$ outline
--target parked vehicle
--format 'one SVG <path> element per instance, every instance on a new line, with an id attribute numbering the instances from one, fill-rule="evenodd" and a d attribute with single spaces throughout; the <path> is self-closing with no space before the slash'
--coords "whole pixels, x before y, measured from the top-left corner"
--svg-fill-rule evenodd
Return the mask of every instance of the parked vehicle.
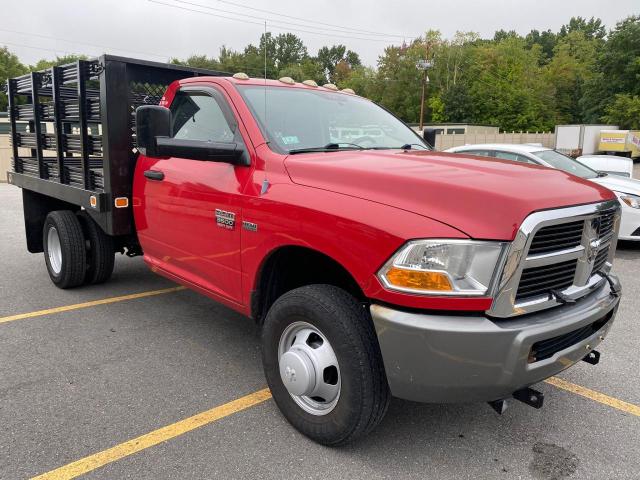
<path id="1" fill-rule="evenodd" d="M 633 178 L 633 162 L 630 158 L 613 155 L 583 155 L 576 158 L 577 161 L 596 171 L 628 178 Z"/>
<path id="2" fill-rule="evenodd" d="M 461 153 L 502 159 L 525 163 L 534 164 L 562 170 L 582 178 L 589 180 L 613 191 L 621 204 L 622 216 L 619 234 L 619 239 L 635 241 L 640 240 L 640 181 L 593 170 L 582 163 L 551 149 L 528 145 L 508 144 L 477 144 L 451 148 L 446 152 Z"/>
<path id="3" fill-rule="evenodd" d="M 593 154 L 600 152 L 599 146 L 601 130 L 614 130 L 619 128 L 614 125 L 581 125 L 557 125 L 555 128 L 555 144 L 554 149 L 559 152 L 574 157 Z"/>
<path id="4" fill-rule="evenodd" d="M 640 156 L 640 131 L 624 130 L 619 130 L 601 130 L 598 147 L 598 151 L 616 155 L 625 156 L 631 158 L 636 158 Z"/>
<path id="5" fill-rule="evenodd" d="M 611 271 L 619 225 L 620 205 L 611 191 L 558 170 L 433 152 L 409 127 L 372 102 L 331 86 L 235 76 L 107 56 L 25 75 L 8 81 L 14 164 L 7 180 L 22 188 L 28 251 L 43 252 L 49 276 L 62 289 L 107 280 L 113 268 L 114 251 L 140 256 L 155 271 L 255 319 L 260 327 L 265 375 L 277 406 L 296 429 L 318 442 L 335 446 L 367 434 L 385 415 L 390 395 L 422 402 L 488 401 L 500 413 L 511 396 L 539 408 L 544 397 L 530 386 L 583 360 L 597 364 L 597 347 L 610 331 L 619 302 L 620 284 Z M 376 135 L 335 139 L 342 129 L 354 131 L 379 126 Z M 54 135 L 40 132 L 40 121 L 52 121 L 56 127 Z M 18 122 L 29 122 L 28 134 L 15 129 Z M 98 133 L 89 133 L 89 124 L 99 125 Z"/>

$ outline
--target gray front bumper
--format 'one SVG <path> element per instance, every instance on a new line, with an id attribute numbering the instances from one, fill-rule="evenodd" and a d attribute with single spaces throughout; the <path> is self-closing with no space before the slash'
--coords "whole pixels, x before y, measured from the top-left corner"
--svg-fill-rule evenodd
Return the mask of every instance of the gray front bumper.
<path id="1" fill-rule="evenodd" d="M 602 287 L 574 304 L 568 304 L 541 312 L 503 320 L 495 320 L 482 316 L 474 316 L 410 313 L 375 304 L 371 306 L 371 312 L 383 357 L 388 381 L 393 395 L 405 399 L 424 402 L 458 402 L 495 400 L 509 397 L 515 391 L 554 375 L 578 362 L 605 337 L 613 322 L 620 298 L 612 294 L 611 288 L 606 282 Z M 568 333 L 607 317 L 612 317 L 605 325 L 588 337 L 556 353 L 547 359 L 529 363 L 529 354 L 534 343 Z M 611 278 L 617 285 L 617 278 Z"/>

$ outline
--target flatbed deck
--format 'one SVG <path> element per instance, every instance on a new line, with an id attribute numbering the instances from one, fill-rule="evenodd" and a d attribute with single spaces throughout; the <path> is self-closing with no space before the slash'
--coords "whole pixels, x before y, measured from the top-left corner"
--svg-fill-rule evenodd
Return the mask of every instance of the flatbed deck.
<path id="1" fill-rule="evenodd" d="M 109 55 L 103 55 L 97 58 L 49 68 L 11 79 L 7 83 L 12 149 L 12 167 L 7 176 L 9 183 L 85 208 L 109 235 L 126 235 L 133 232 L 131 208 L 117 209 L 113 207 L 115 198 L 131 197 L 132 179 L 137 154 L 135 132 L 135 110 L 139 105 L 158 104 L 169 84 L 176 80 L 196 76 L 220 76 L 228 73 L 133 59 Z M 27 125 L 22 130 L 18 125 Z"/>

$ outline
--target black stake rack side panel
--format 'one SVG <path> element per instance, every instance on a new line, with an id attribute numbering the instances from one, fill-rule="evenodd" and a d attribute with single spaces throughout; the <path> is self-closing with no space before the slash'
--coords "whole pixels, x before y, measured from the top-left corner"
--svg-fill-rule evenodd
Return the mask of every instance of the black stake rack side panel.
<path id="1" fill-rule="evenodd" d="M 7 180 L 15 185 L 84 207 L 109 235 L 125 235 L 133 232 L 132 203 L 132 183 L 137 153 L 135 142 L 135 108 L 145 104 L 158 104 L 169 84 L 176 80 L 196 76 L 222 76 L 226 73 L 108 55 L 51 68 L 12 79 L 7 82 L 7 88 L 13 161 Z M 129 198 L 129 208 L 114 209 L 114 200 L 118 197 Z M 27 132 L 20 132 L 18 126 L 27 123 Z"/>

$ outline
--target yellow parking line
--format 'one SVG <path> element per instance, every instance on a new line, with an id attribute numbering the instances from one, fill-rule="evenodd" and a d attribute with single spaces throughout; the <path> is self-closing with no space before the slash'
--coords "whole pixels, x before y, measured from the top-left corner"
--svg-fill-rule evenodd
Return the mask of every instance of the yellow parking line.
<path id="1" fill-rule="evenodd" d="M 31 480 L 63 480 L 72 479 L 111 463 L 189 432 L 226 417 L 260 404 L 271 398 L 269 389 L 265 388 L 222 405 L 132 439 L 35 477 Z M 597 402 L 632 414 L 640 417 L 640 407 L 601 393 L 561 379 L 557 377 L 552 377 L 544 381 L 556 387 L 587 398 Z"/>
<path id="2" fill-rule="evenodd" d="M 559 388 L 584 397 L 616 409 L 629 413 L 636 416 L 640 416 L 640 406 L 635 405 L 581 386 L 556 377 L 552 377 L 545 380 L 545 382 Z"/>
<path id="3" fill-rule="evenodd" d="M 113 297 L 97 300 L 81 303 L 63 306 L 42 310 L 25 313 L 2 317 L 0 317 L 0 324 L 28 318 L 30 318 L 69 311 L 125 301 L 153 296 L 184 290 L 183 286 L 169 288 L 149 291 L 139 293 Z"/>
<path id="4" fill-rule="evenodd" d="M 55 480 L 72 479 L 123 458 L 176 437 L 225 417 L 257 405 L 271 398 L 270 390 L 266 388 L 212 409 L 150 432 L 138 437 L 53 470 L 33 478 L 32 480 L 38 479 Z"/>

